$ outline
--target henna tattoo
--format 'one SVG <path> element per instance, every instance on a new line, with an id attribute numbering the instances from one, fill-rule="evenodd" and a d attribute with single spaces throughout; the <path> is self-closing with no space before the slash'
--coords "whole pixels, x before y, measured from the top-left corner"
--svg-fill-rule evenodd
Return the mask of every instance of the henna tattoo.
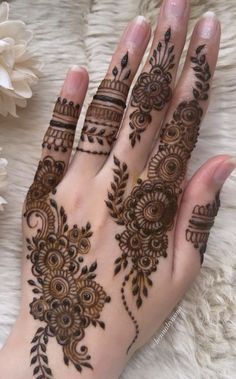
<path id="1" fill-rule="evenodd" d="M 108 155 L 114 142 L 123 117 L 124 110 L 126 106 L 126 100 L 128 95 L 129 87 L 126 83 L 131 75 L 131 71 L 128 67 L 128 51 L 123 57 L 120 63 L 120 69 L 115 66 L 112 71 L 113 79 L 104 79 L 101 84 L 88 109 L 84 125 L 81 136 L 81 140 L 77 150 L 88 153 L 103 155 Z M 87 143 L 92 144 L 92 145 L 88 147 Z"/>
<path id="2" fill-rule="evenodd" d="M 147 129 L 148 125 L 152 122 L 152 118 L 151 114 L 152 110 L 161 111 L 172 96 L 172 90 L 170 86 L 172 80 L 172 76 L 170 72 L 175 66 L 174 61 L 175 55 L 173 54 L 174 46 L 170 45 L 171 29 L 169 28 L 165 34 L 164 46 L 160 41 L 157 47 L 153 52 L 152 56 L 149 61 L 151 68 L 149 72 L 141 73 L 132 92 L 131 101 L 131 105 L 137 109 L 130 115 L 130 121 L 129 125 L 132 130 L 129 136 L 132 147 L 134 147 L 137 140 L 140 141 L 142 133 Z"/>
<path id="3" fill-rule="evenodd" d="M 78 104 L 75 105 L 74 102 L 68 100 L 64 98 L 59 97 L 56 102 L 53 113 L 53 117 L 51 121 L 50 120 L 50 125 L 44 137 L 42 145 L 43 148 L 47 148 L 49 150 L 53 149 L 56 151 L 60 151 L 64 153 L 71 149 L 72 149 L 77 121 L 79 116 L 80 109 L 80 105 Z"/>
<path id="4" fill-rule="evenodd" d="M 118 158 L 114 157 L 114 176 L 106 203 L 111 215 L 116 223 L 125 227 L 122 232 L 115 235 L 122 254 L 115 260 L 114 274 L 118 275 L 122 271 L 127 271 L 121 286 L 121 296 L 124 307 L 135 327 L 135 335 L 128 348 L 127 353 L 139 336 L 139 324 L 128 306 L 125 294 L 126 284 L 130 283 L 133 296 L 136 300 L 137 310 L 142 306 L 144 299 L 148 297 L 149 291 L 153 284 L 151 277 L 157 269 L 160 259 L 167 257 L 168 241 L 168 233 L 173 230 L 175 217 L 178 206 L 178 196 L 182 191 L 182 183 L 186 173 L 187 162 L 196 143 L 203 112 L 200 102 L 208 99 L 208 95 L 210 75 L 209 66 L 203 53 L 204 46 L 199 46 L 196 51 L 196 55 L 192 59 L 194 72 L 197 80 L 193 90 L 193 99 L 189 101 L 183 101 L 177 107 L 170 122 L 163 126 L 160 133 L 161 139 L 158 151 L 149 162 L 146 181 L 139 179 L 129 195 L 125 198 L 124 194 L 127 187 L 128 177 L 127 165 L 120 162 Z M 199 215 L 195 215 L 186 237 L 199 244 L 203 244 L 207 240 L 209 226 L 211 225 L 217 206 L 217 205 L 194 209 Z M 160 62 L 166 62 L 164 66 L 169 68 L 175 58 L 171 58 L 173 47 L 167 48 L 170 37 L 170 30 L 165 38 L 166 44 L 165 51 L 161 59 L 161 44 L 158 49 Z M 149 110 L 164 106 L 165 101 L 157 103 L 157 106 L 148 99 L 144 99 L 140 90 L 140 97 L 135 100 L 140 110 L 145 114 L 145 109 Z M 156 51 L 152 63 L 154 68 L 158 55 Z M 205 211 L 207 220 L 202 218 Z M 205 233 L 201 230 L 199 231 L 199 227 L 205 229 Z M 135 141 L 139 137 L 133 137 Z"/>
<path id="5" fill-rule="evenodd" d="M 186 231 L 186 240 L 192 243 L 197 250 L 198 248 L 201 258 L 201 265 L 204 260 L 204 256 L 207 246 L 208 239 L 210 234 L 210 231 L 214 224 L 215 217 L 217 216 L 220 205 L 220 192 L 218 192 L 213 203 L 209 203 L 203 206 L 197 205 L 194 207 L 191 219 L 189 221 L 189 225 Z"/>
<path id="6" fill-rule="evenodd" d="M 92 369 L 91 360 L 88 349 L 82 342 L 85 337 L 86 329 L 91 326 L 105 328 L 105 324 L 100 318 L 105 303 L 110 302 L 110 298 L 99 283 L 95 280 L 96 276 L 97 263 L 93 262 L 90 266 L 84 265 L 84 256 L 89 253 L 91 246 L 90 240 L 92 233 L 90 222 L 81 228 L 76 225 L 69 227 L 66 213 L 63 207 L 59 207 L 54 197 L 56 193 L 56 187 L 64 172 L 65 164 L 60 161 L 56 161 L 51 157 L 45 157 L 40 163 L 33 183 L 27 195 L 24 215 L 28 228 L 36 230 L 34 235 L 26 238 L 28 252 L 27 259 L 31 262 L 33 279 L 28 280 L 28 284 L 32 287 L 32 291 L 35 296 L 30 304 L 30 314 L 44 325 L 37 330 L 32 342 L 31 355 L 31 363 L 34 367 L 33 374 L 39 378 L 52 378 L 52 372 L 48 365 L 46 350 L 49 339 L 54 337 L 62 348 L 66 366 L 71 362 L 80 373 L 84 367 Z"/>
<path id="7" fill-rule="evenodd" d="M 60 151 L 65 152 L 69 149 L 72 149 L 73 145 L 74 138 L 74 134 L 65 130 L 61 130 L 54 128 L 50 126 L 47 131 L 44 137 L 44 140 L 42 145 L 43 149 L 45 147 L 50 150 L 53 149 L 56 151 Z"/>

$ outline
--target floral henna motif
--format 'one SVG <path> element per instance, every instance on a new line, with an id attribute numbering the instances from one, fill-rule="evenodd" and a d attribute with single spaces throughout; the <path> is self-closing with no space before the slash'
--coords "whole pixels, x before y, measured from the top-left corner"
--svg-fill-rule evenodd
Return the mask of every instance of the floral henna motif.
<path id="1" fill-rule="evenodd" d="M 203 206 L 197 205 L 194 207 L 191 219 L 189 221 L 189 225 L 186 231 L 186 240 L 192 243 L 195 248 L 199 250 L 201 258 L 201 264 L 203 263 L 204 257 L 211 228 L 213 227 L 215 218 L 217 216 L 220 205 L 220 192 L 218 192 L 213 203 L 212 204 L 208 203 L 209 204 Z"/>
<path id="2" fill-rule="evenodd" d="M 123 117 L 124 110 L 126 106 L 126 100 L 128 95 L 129 87 L 127 83 L 131 73 L 131 71 L 128 67 L 128 51 L 122 59 L 120 63 L 120 68 L 115 66 L 112 71 L 113 79 L 104 79 L 101 84 L 89 107 L 87 112 L 84 126 L 82 131 L 80 143 L 76 150 L 94 154 L 108 155 L 114 142 Z"/>
<path id="3" fill-rule="evenodd" d="M 64 98 L 59 97 L 55 105 L 53 113 L 53 117 L 51 121 L 50 120 L 50 125 L 44 137 L 42 147 L 49 150 L 53 149 L 56 151 L 66 152 L 68 149 L 72 149 L 74 138 L 76 126 L 79 115 L 80 109 L 80 105 L 68 100 Z"/>
<path id="4" fill-rule="evenodd" d="M 128 176 L 127 165 L 119 161 L 117 157 L 114 157 L 114 179 L 111 186 L 106 203 L 116 223 L 125 227 L 116 237 L 122 254 L 115 261 L 115 276 L 123 270 L 127 271 L 121 287 L 121 294 L 124 307 L 135 327 L 135 336 L 128 348 L 129 350 L 138 337 L 139 333 L 139 325 L 128 305 L 125 294 L 126 286 L 129 282 L 138 309 L 142 306 L 144 299 L 148 297 L 149 291 L 153 284 L 151 277 L 158 267 L 160 259 L 167 257 L 168 239 L 168 232 L 173 231 L 175 217 L 178 206 L 178 197 L 182 190 L 182 183 L 186 173 L 187 162 L 196 143 L 199 131 L 199 126 L 203 115 L 203 111 L 200 105 L 200 101 L 207 100 L 208 96 L 210 73 L 208 64 L 205 56 L 202 52 L 204 46 L 200 46 L 196 51 L 196 56 L 192 58 L 194 72 L 197 80 L 193 92 L 194 99 L 182 102 L 178 105 L 171 121 L 161 128 L 161 141 L 158 151 L 149 162 L 147 180 L 138 179 L 137 183 L 129 195 L 125 198 Z M 204 207 L 196 207 L 194 216 L 190 221 L 190 225 L 185 237 L 192 242 L 203 251 L 209 234 L 209 230 L 215 216 L 218 203 Z M 148 108 L 150 103 L 142 102 L 143 98 L 141 97 L 136 99 L 140 105 L 139 109 Z M 166 45 L 166 51 L 174 51 Z M 171 35 L 166 37 L 167 44 Z"/>
<path id="5" fill-rule="evenodd" d="M 170 46 L 171 30 L 169 28 L 165 34 L 164 45 L 160 42 L 155 50 L 154 50 L 149 62 L 151 66 L 150 72 L 145 72 L 140 75 L 136 84 L 132 92 L 131 105 L 137 109 L 130 116 L 130 126 L 132 130 L 129 137 L 133 148 L 137 140 L 140 141 L 141 137 L 141 133 L 145 131 L 152 120 L 151 112 L 154 110 L 161 111 L 172 96 L 171 84 L 172 78 L 170 72 L 173 68 L 175 64 L 173 63 L 175 57 L 173 53 L 174 49 L 173 45 Z"/>
<path id="6" fill-rule="evenodd" d="M 81 228 L 76 225 L 70 227 L 67 221 L 67 216 L 63 207 L 58 207 L 57 203 L 54 198 L 56 192 L 55 188 L 61 179 L 64 172 L 65 166 L 63 162 L 57 161 L 50 157 L 45 157 L 40 163 L 33 183 L 27 195 L 24 214 L 27 224 L 30 229 L 36 228 L 36 234 L 26 239 L 28 252 L 27 259 L 31 262 L 33 279 L 28 280 L 28 284 L 32 287 L 32 291 L 35 296 L 30 305 L 30 314 L 44 325 L 38 329 L 32 341 L 31 358 L 31 363 L 34 367 L 33 374 L 38 378 L 52 378 L 52 372 L 48 365 L 48 358 L 46 352 L 46 348 L 50 337 L 54 337 L 62 348 L 66 366 L 71 362 L 80 373 L 83 367 L 92 368 L 87 347 L 82 344 L 87 328 L 91 326 L 99 326 L 104 329 L 105 325 L 100 316 L 104 306 L 110 299 L 102 288 L 95 280 L 96 276 L 97 263 L 95 262 L 89 266 L 84 265 L 84 256 L 89 253 L 91 246 L 90 239 L 92 235 L 90 223 Z"/>

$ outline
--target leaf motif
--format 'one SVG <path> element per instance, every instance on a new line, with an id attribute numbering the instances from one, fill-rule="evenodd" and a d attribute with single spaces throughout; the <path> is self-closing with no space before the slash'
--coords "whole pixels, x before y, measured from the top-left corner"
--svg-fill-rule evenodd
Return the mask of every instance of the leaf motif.
<path id="1" fill-rule="evenodd" d="M 67 356 L 65 354 L 64 357 L 64 362 L 68 367 L 69 363 L 69 360 Z"/>
<path id="2" fill-rule="evenodd" d="M 33 375 L 36 375 L 39 371 L 40 367 L 38 366 L 36 366 L 33 371 Z"/>
<path id="3" fill-rule="evenodd" d="M 118 165 L 116 166 L 120 167 L 120 162 L 118 158 L 114 155 L 113 157 L 115 165 Z"/>
<path id="4" fill-rule="evenodd" d="M 45 371 L 48 375 L 52 375 L 52 372 L 50 368 L 45 366 L 44 364 L 43 367 Z"/>
<path id="5" fill-rule="evenodd" d="M 127 65 L 128 63 L 128 50 L 127 52 L 123 57 L 121 61 L 121 66 L 123 70 Z"/>
<path id="6" fill-rule="evenodd" d="M 113 76 L 116 77 L 118 74 L 118 70 L 116 66 L 115 66 L 112 71 Z"/>
<path id="7" fill-rule="evenodd" d="M 89 272 L 94 272 L 97 268 L 97 262 L 95 261 L 96 262 L 92 263 L 89 269 Z"/>
<path id="8" fill-rule="evenodd" d="M 81 364 L 85 367 L 92 369 L 93 369 L 92 365 L 90 363 L 86 362 L 82 362 Z"/>
<path id="9" fill-rule="evenodd" d="M 34 281 L 35 280 L 28 280 L 28 284 L 32 286 L 35 286 L 36 285 Z"/>
<path id="10" fill-rule="evenodd" d="M 46 351 L 46 346 L 42 343 L 40 346 L 42 351 L 45 353 Z"/>
<path id="11" fill-rule="evenodd" d="M 169 28 L 165 34 L 165 41 L 167 44 L 170 40 L 171 36 L 171 28 Z"/>
<path id="12" fill-rule="evenodd" d="M 41 355 L 41 357 L 44 362 L 44 363 L 48 364 L 48 357 L 45 355 Z"/>
<path id="13" fill-rule="evenodd" d="M 124 77 L 123 81 L 124 80 L 128 80 L 130 76 L 131 72 L 131 70 L 128 70 L 128 71 Z"/>
<path id="14" fill-rule="evenodd" d="M 137 301 L 136 299 L 136 304 L 137 308 L 140 308 L 142 304 L 142 300 L 141 297 L 138 297 Z"/>
<path id="15" fill-rule="evenodd" d="M 34 345 L 31 349 L 30 354 L 34 353 L 37 349 L 37 345 Z"/>
<path id="16" fill-rule="evenodd" d="M 114 274 L 115 275 L 116 275 L 120 272 L 121 268 L 121 264 L 119 264 L 115 267 Z"/>
<path id="17" fill-rule="evenodd" d="M 132 290 L 133 296 L 136 296 L 138 294 L 139 290 L 139 289 L 138 285 L 135 285 Z"/>
<path id="18" fill-rule="evenodd" d="M 35 364 L 37 360 L 37 356 L 33 356 L 35 357 L 32 357 L 31 361 L 31 365 L 34 365 Z"/>
<path id="19" fill-rule="evenodd" d="M 105 329 L 105 323 L 102 321 L 98 321 L 99 325 L 102 329 Z"/>
<path id="20" fill-rule="evenodd" d="M 160 52 L 162 48 L 162 44 L 163 43 L 159 42 L 157 47 L 157 51 Z"/>
<path id="21" fill-rule="evenodd" d="M 89 142 L 92 143 L 94 142 L 94 138 L 90 135 L 87 136 Z"/>
<path id="22" fill-rule="evenodd" d="M 198 56 L 205 47 L 205 43 L 204 45 L 200 45 L 196 50 L 196 53 Z"/>
<path id="23" fill-rule="evenodd" d="M 33 293 L 38 294 L 40 293 L 40 290 L 38 288 L 34 288 L 32 291 Z"/>

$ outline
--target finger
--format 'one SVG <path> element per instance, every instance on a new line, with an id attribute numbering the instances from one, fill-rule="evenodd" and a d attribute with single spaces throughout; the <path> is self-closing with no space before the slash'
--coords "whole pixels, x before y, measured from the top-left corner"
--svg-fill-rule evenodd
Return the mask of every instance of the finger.
<path id="1" fill-rule="evenodd" d="M 54 109 L 52 118 L 43 140 L 42 148 L 42 154 L 33 183 L 31 186 L 27 196 L 27 202 L 31 202 L 38 199 L 47 194 L 54 189 L 61 180 L 65 173 L 68 166 L 72 150 L 75 132 L 77 123 L 86 93 L 88 84 L 88 75 L 85 69 L 73 66 L 68 73 L 60 93 L 60 96 L 57 100 Z"/>
<path id="2" fill-rule="evenodd" d="M 120 158 L 128 164 L 131 172 L 141 173 L 145 166 L 153 144 L 153 139 L 160 127 L 170 101 L 180 58 L 186 37 L 187 26 L 189 11 L 189 2 L 186 0 L 181 0 L 174 2 L 170 0 L 166 0 L 163 4 L 158 22 L 158 26 L 156 30 L 148 58 L 142 72 L 139 77 L 132 92 L 131 99 L 118 140 L 113 150 L 114 155 Z M 111 156 L 107 163 L 109 167 L 113 164 Z"/>
<path id="3" fill-rule="evenodd" d="M 87 90 L 88 84 L 88 75 L 86 69 L 74 66 L 68 73 L 58 98 L 54 107 L 53 113 L 49 128 L 48 128 L 44 137 L 42 147 L 43 147 L 42 158 L 49 156 L 55 160 L 59 160 L 63 161 L 66 167 L 68 166 L 73 145 L 76 128 L 78 120 Z"/>
<path id="4" fill-rule="evenodd" d="M 210 14 L 206 14 L 197 24 L 194 30 L 182 75 L 174 93 L 173 99 L 171 105 L 160 133 L 160 137 L 153 151 L 147 167 L 147 174 L 149 179 L 153 179 L 158 178 L 173 189 L 177 194 L 181 192 L 187 168 L 187 163 L 196 144 L 199 132 L 200 124 L 208 107 L 210 86 L 216 65 L 218 55 L 220 38 L 220 24 L 214 15 Z"/>
<path id="5" fill-rule="evenodd" d="M 206 252 L 208 238 L 220 205 L 219 196 L 220 191 L 225 181 L 236 167 L 236 159 L 228 156 L 219 156 L 211 159 L 202 166 L 193 177 L 186 188 L 182 199 L 177 221 L 174 246 L 173 272 L 172 275 L 174 282 L 178 284 L 183 291 L 187 289 L 198 273 L 204 258 L 205 250 Z"/>
<path id="6" fill-rule="evenodd" d="M 150 26 L 147 22 L 144 17 L 140 16 L 129 24 L 123 35 L 110 64 L 108 71 L 105 78 L 101 83 L 88 109 L 78 148 L 78 152 L 74 160 L 76 166 L 84 167 L 86 172 L 93 176 L 101 168 L 108 156 L 114 142 L 121 123 L 126 105 L 126 101 L 130 86 L 138 68 L 149 40 L 150 36 Z"/>

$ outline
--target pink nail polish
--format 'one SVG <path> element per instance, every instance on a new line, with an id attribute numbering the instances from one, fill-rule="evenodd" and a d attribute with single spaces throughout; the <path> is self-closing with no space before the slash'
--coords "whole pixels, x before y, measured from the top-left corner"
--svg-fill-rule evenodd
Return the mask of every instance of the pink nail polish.
<path id="1" fill-rule="evenodd" d="M 164 13 L 166 17 L 173 16 L 178 18 L 183 17 L 184 14 L 187 6 L 187 1 L 185 0 L 165 0 L 164 7 Z"/>
<path id="2" fill-rule="evenodd" d="M 215 181 L 216 185 L 221 186 L 224 184 L 227 179 L 236 168 L 236 158 L 230 157 L 232 158 L 227 159 L 220 164 L 216 169 L 213 175 L 213 180 Z"/>
<path id="3" fill-rule="evenodd" d="M 139 15 L 128 25 L 122 37 L 122 38 L 121 42 L 126 44 L 127 45 L 139 46 L 141 44 L 147 43 L 146 42 L 150 35 L 150 26 L 146 19 L 143 16 Z"/>

